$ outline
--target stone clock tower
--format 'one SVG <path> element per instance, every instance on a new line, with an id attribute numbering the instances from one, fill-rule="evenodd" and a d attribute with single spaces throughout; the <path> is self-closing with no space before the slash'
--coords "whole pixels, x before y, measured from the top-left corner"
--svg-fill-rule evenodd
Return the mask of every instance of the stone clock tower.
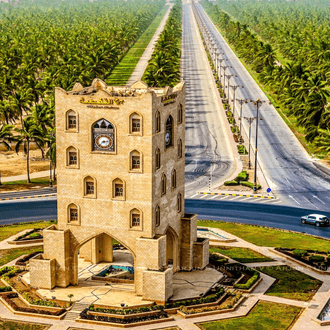
<path id="1" fill-rule="evenodd" d="M 113 238 L 131 251 L 134 261 L 134 280 L 136 293 L 147 300 L 165 302 L 173 293 L 173 274 L 181 270 L 203 269 L 208 263 L 208 239 L 197 239 L 197 215 L 184 213 L 185 127 L 185 84 L 181 83 L 173 88 L 150 88 L 142 82 L 136 82 L 130 88 L 107 86 L 103 81 L 95 79 L 89 88 L 78 84 L 69 92 L 57 87 L 55 93 L 58 194 L 58 225 L 44 229 L 44 253 L 30 260 L 31 286 L 48 289 L 78 284 L 78 255 L 94 263 L 113 261 Z"/>

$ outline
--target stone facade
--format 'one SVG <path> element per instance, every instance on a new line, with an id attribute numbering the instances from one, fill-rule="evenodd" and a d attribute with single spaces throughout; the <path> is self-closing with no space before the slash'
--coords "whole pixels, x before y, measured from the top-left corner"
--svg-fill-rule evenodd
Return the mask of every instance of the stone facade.
<path id="1" fill-rule="evenodd" d="M 185 127 L 185 84 L 181 83 L 173 88 L 150 88 L 142 82 L 136 82 L 129 88 L 107 86 L 103 81 L 95 79 L 90 87 L 83 88 L 80 84 L 76 84 L 71 92 L 67 92 L 60 88 L 56 88 L 55 93 L 58 195 L 58 225 L 51 227 L 44 231 L 44 253 L 41 259 L 34 259 L 34 268 L 48 260 L 56 260 L 55 281 L 47 279 L 47 287 L 52 286 L 64 287 L 78 284 L 78 255 L 91 262 L 112 261 L 113 257 L 112 239 L 117 240 L 130 251 L 134 259 L 135 292 L 146 299 L 165 301 L 173 294 L 172 277 L 174 272 L 181 270 L 191 270 L 194 266 L 194 253 L 202 253 L 197 264 L 204 268 L 208 257 L 204 250 L 193 248 L 197 238 L 197 215 L 184 215 Z M 31 274 L 31 285 L 42 288 L 46 286 L 34 270 Z M 156 277 L 159 284 L 156 297 L 148 287 Z M 47 269 L 41 273 L 45 277 L 50 277 L 49 273 Z"/>

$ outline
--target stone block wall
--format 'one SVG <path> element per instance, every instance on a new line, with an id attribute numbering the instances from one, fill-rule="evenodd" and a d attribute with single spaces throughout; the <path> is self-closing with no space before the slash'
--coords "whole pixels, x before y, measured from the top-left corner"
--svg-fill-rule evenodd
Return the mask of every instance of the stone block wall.
<path id="1" fill-rule="evenodd" d="M 32 288 L 51 289 L 55 288 L 56 280 L 56 259 L 47 260 L 43 259 L 41 254 L 30 259 L 29 263 L 30 275 L 30 284 Z"/>
<path id="2" fill-rule="evenodd" d="M 208 265 L 209 261 L 209 239 L 207 238 L 198 238 L 196 242 L 194 243 L 193 248 L 193 268 L 196 269 L 203 269 Z"/>

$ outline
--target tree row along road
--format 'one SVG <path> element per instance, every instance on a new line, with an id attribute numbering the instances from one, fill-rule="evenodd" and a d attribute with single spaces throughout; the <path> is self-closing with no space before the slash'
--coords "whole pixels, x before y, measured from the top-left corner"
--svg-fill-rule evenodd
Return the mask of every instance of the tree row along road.
<path id="1" fill-rule="evenodd" d="M 242 85 L 245 87 L 236 89 L 236 99 L 250 99 L 255 100 L 258 98 L 265 101 L 259 108 L 259 114 L 262 119 L 259 123 L 258 146 L 258 153 L 259 163 L 267 179 L 269 186 L 273 191 L 277 197 L 281 198 L 286 204 L 316 210 L 330 210 L 330 178 L 316 168 L 313 164 L 312 160 L 277 112 L 275 108 L 269 104 L 268 99 L 231 49 L 213 24 L 201 5 L 197 4 L 195 7 L 206 27 L 213 37 L 224 60 L 225 65 L 230 67 L 226 70 L 226 75 L 230 74 L 237 75 L 237 77 L 233 76 L 230 80 L 230 85 Z M 243 117 L 256 116 L 256 110 L 254 104 L 248 103 L 243 105 Z M 254 121 L 252 132 L 252 143 L 254 146 L 255 136 L 255 123 Z M 248 132 L 248 124 L 246 120 L 243 120 L 244 131 Z M 236 101 L 236 110 L 241 109 Z M 234 97 L 230 92 L 230 100 Z"/>
<path id="2" fill-rule="evenodd" d="M 235 162 L 224 127 L 226 125 L 219 115 L 219 111 L 220 105 L 216 97 L 217 91 L 212 80 L 213 77 L 193 14 L 192 9 L 190 5 L 183 5 L 183 26 L 181 67 L 183 80 L 186 81 L 186 170 L 185 178 L 186 182 L 186 195 L 191 196 L 199 190 L 208 188 L 210 176 L 212 175 L 212 182 L 213 186 L 222 179 L 226 178 L 233 174 L 236 168 Z"/>
<path id="3" fill-rule="evenodd" d="M 322 227 L 318 228 L 311 225 L 302 225 L 300 221 L 300 217 L 313 212 L 309 209 L 302 209 L 293 207 L 279 206 L 260 204 L 256 205 L 247 203 L 225 202 L 208 201 L 191 199 L 185 200 L 185 211 L 189 213 L 197 213 L 199 219 L 207 219 L 237 222 L 260 225 L 291 230 L 299 232 L 303 232 L 327 238 L 330 238 L 330 227 Z M 57 219 L 57 202 L 54 200 L 14 201 L 2 202 L 0 205 L 0 225 L 6 224 L 33 221 Z M 330 216 L 330 212 L 324 215 Z"/>

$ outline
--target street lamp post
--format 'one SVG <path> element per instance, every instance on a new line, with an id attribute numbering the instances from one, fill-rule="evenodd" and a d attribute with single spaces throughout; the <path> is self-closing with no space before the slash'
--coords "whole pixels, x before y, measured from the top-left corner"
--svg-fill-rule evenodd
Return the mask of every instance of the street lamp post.
<path id="1" fill-rule="evenodd" d="M 242 135 L 242 109 L 243 103 L 248 103 L 248 99 L 236 99 L 236 100 L 240 105 L 240 114 L 239 118 L 240 122 L 240 127 L 239 129 Z M 248 117 L 243 117 L 246 118 Z"/>
<path id="2" fill-rule="evenodd" d="M 224 75 L 224 83 L 223 86 L 225 90 L 225 79 L 226 77 L 225 73 L 227 69 L 231 67 L 232 66 L 226 65 L 228 66 L 222 66 L 224 72 L 223 77 Z"/>
<path id="3" fill-rule="evenodd" d="M 248 121 L 249 125 L 249 145 L 248 156 L 249 154 L 248 168 L 251 169 L 251 161 L 250 154 L 251 138 L 251 128 L 253 121 L 257 118 L 253 117 L 244 117 L 244 119 L 246 119 Z"/>
<path id="4" fill-rule="evenodd" d="M 230 85 L 228 84 L 230 84 L 230 80 L 233 76 L 237 77 L 237 75 L 233 74 L 229 74 L 224 76 L 227 78 L 227 87 L 228 94 L 227 96 L 229 102 L 229 89 Z M 224 87 L 226 87 L 225 85 Z"/>
<path id="5" fill-rule="evenodd" d="M 232 99 L 233 105 L 233 114 L 235 117 L 235 109 L 236 93 L 236 89 L 239 88 L 244 88 L 244 86 L 240 85 L 229 85 L 229 84 L 228 82 L 228 86 L 232 88 L 234 92 L 233 93 L 233 101 Z M 229 95 L 228 96 L 229 98 Z"/>
<path id="6" fill-rule="evenodd" d="M 255 146 L 255 159 L 254 178 L 254 182 L 253 191 L 256 191 L 257 189 L 257 161 L 258 143 L 258 131 L 259 113 L 259 108 L 264 101 L 261 101 L 259 98 L 255 101 L 250 100 L 256 107 L 257 108 L 256 121 L 256 127 Z"/>
<path id="7" fill-rule="evenodd" d="M 52 132 L 50 132 L 50 182 L 49 186 L 52 187 L 53 187 L 52 176 L 52 138 L 54 137 L 54 133 Z"/>

